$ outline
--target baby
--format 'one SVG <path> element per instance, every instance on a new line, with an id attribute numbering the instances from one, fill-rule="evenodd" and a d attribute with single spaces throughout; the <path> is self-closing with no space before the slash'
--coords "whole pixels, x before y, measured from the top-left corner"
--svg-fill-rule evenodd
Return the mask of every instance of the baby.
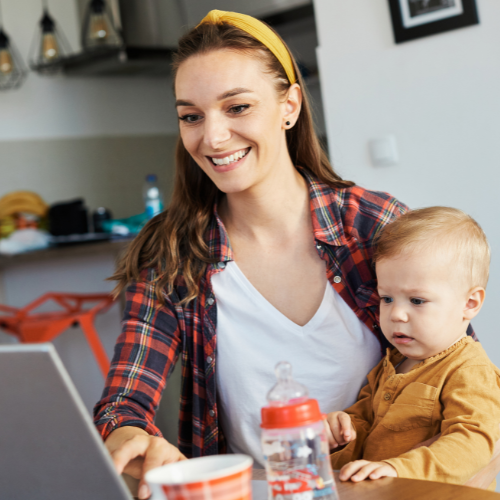
<path id="1" fill-rule="evenodd" d="M 358 481 L 390 476 L 463 484 L 489 463 L 499 436 L 500 408 L 500 370 L 493 365 L 480 344 L 466 334 L 469 323 L 479 312 L 483 304 L 489 271 L 490 251 L 484 232 L 473 219 L 459 210 L 445 207 L 432 207 L 412 211 L 385 227 L 377 242 L 374 257 L 380 300 L 380 323 L 384 336 L 395 348 L 387 350 L 386 357 L 368 374 L 368 384 L 361 389 L 357 402 L 343 412 L 333 412 L 328 415 L 333 447 L 346 446 L 330 456 L 333 469 L 341 469 L 340 479 Z M 435 440 L 427 446 L 415 446 L 436 436 Z"/>

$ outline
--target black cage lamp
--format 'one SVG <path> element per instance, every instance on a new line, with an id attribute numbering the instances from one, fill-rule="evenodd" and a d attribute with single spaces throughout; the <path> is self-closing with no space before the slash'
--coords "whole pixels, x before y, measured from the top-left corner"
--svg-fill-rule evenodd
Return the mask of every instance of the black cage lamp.
<path id="1" fill-rule="evenodd" d="M 63 58 L 71 52 L 71 49 L 64 34 L 55 21 L 49 13 L 47 0 L 43 0 L 43 14 L 34 37 L 30 53 L 30 64 L 33 69 L 38 69 L 45 64 L 49 63 L 53 63 Z"/>
<path id="2" fill-rule="evenodd" d="M 1 15 L 0 16 L 0 90 L 6 90 L 15 89 L 21 86 L 27 75 L 27 70 L 19 53 L 4 30 L 3 27 Z"/>
<path id="3" fill-rule="evenodd" d="M 90 0 L 87 9 L 83 26 L 82 37 L 82 45 L 84 49 L 93 49 L 101 47 L 119 47 L 123 45 L 123 41 L 112 20 L 108 6 L 105 0 Z"/>

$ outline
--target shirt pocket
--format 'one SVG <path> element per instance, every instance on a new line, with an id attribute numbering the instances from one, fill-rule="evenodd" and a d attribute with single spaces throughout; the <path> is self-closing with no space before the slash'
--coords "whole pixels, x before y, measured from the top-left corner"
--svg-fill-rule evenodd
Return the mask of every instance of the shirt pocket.
<path id="1" fill-rule="evenodd" d="M 382 419 L 382 425 L 388 429 L 395 431 L 403 431 L 423 427 L 430 427 L 432 424 L 432 415 L 437 394 L 437 388 L 421 383 L 415 382 L 409 384 L 396 399 Z"/>

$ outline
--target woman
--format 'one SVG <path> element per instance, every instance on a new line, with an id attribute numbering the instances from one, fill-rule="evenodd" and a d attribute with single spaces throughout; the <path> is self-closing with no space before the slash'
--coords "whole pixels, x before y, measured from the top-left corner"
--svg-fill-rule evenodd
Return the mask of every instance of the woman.
<path id="1" fill-rule="evenodd" d="M 116 274 L 118 292 L 128 286 L 125 319 L 102 399 L 95 407 L 95 420 L 118 469 L 139 478 L 148 469 L 168 462 L 228 450 L 248 453 L 260 462 L 258 423 L 267 392 L 274 383 L 273 366 L 284 358 L 294 365 L 296 378 L 309 387 L 312 396 L 318 398 L 324 413 L 349 406 L 354 401 L 368 371 L 381 359 L 381 347 L 376 314 L 378 302 L 371 260 L 373 239 L 384 225 L 407 209 L 386 193 L 370 192 L 341 179 L 332 169 L 314 132 L 309 103 L 298 67 L 281 39 L 264 24 L 248 16 L 212 11 L 200 24 L 181 39 L 174 64 L 176 103 L 180 127 L 174 193 L 169 209 L 151 221 L 132 244 Z M 178 448 L 164 440 L 154 424 L 154 414 L 169 375 L 179 356 L 182 360 L 182 392 Z M 140 498 L 147 497 L 147 487 L 142 483 Z"/>

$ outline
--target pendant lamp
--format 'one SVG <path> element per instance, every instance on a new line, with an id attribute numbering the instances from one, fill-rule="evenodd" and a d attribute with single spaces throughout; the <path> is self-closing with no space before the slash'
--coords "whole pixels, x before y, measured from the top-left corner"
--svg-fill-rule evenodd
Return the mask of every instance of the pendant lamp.
<path id="1" fill-rule="evenodd" d="M 27 70 L 18 52 L 7 34 L 4 30 L 2 21 L 1 12 L 0 13 L 0 90 L 8 90 L 20 87 L 24 81 L 27 75 Z"/>
<path id="2" fill-rule="evenodd" d="M 30 64 L 33 69 L 48 71 L 53 71 L 59 68 L 53 64 L 43 69 L 43 65 L 56 62 L 60 60 L 70 53 L 71 49 L 64 34 L 59 28 L 55 21 L 49 13 L 48 6 L 48 0 L 43 0 L 43 14 L 34 37 L 30 53 Z"/>
<path id="3" fill-rule="evenodd" d="M 118 31 L 115 27 L 112 20 L 108 6 L 105 0 L 90 0 L 88 6 L 83 26 L 82 37 L 82 45 L 84 49 L 93 49 L 101 47 L 119 47 L 123 45 L 122 39 Z"/>

